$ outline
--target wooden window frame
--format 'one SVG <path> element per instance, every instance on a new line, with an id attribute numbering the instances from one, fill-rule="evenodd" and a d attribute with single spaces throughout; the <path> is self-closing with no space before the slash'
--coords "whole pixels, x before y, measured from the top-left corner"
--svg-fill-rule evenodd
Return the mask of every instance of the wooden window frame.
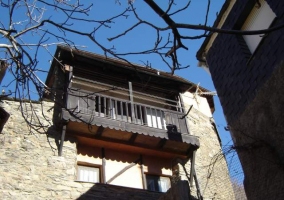
<path id="1" fill-rule="evenodd" d="M 76 170 L 77 174 L 76 175 L 76 181 L 79 182 L 94 183 L 102 183 L 103 178 L 102 175 L 102 166 L 100 165 L 98 165 L 90 163 L 78 161 L 77 163 Z M 81 180 L 79 180 L 79 168 L 80 166 L 90 168 L 94 168 L 98 169 L 99 179 L 99 181 L 97 182 L 92 182 Z"/>
<path id="2" fill-rule="evenodd" d="M 146 189 L 152 191 L 160 192 L 164 192 L 164 193 L 171 188 L 171 177 L 169 176 L 161 175 L 151 174 L 145 173 L 145 179 L 146 185 Z M 158 191 L 156 187 L 154 190 L 153 189 L 149 189 L 148 186 L 148 178 L 150 177 L 155 177 L 159 179 L 162 178 L 168 179 L 168 185 L 167 189 L 163 191 L 160 185 L 159 184 L 160 183 L 155 183 L 158 184 L 159 189 L 158 188 Z"/>

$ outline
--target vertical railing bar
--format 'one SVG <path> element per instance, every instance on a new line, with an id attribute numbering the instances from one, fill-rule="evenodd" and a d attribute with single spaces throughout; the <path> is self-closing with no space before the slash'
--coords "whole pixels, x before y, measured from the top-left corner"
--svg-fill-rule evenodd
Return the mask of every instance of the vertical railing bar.
<path id="1" fill-rule="evenodd" d="M 91 96 L 92 106 L 92 115 L 95 115 L 95 99 L 93 95 Z"/>
<path id="2" fill-rule="evenodd" d="M 167 126 L 166 115 L 166 111 L 162 111 L 163 113 L 162 112 L 163 116 L 163 120 L 164 118 L 163 125 L 165 126 L 164 129 L 167 130 Z"/>
<path id="3" fill-rule="evenodd" d="M 95 102 L 94 113 L 95 111 L 94 116 L 96 116 L 96 112 L 97 112 L 96 108 L 98 103 L 97 100 L 97 96 L 95 94 L 94 99 Z"/>
<path id="4" fill-rule="evenodd" d="M 89 112 L 90 108 L 90 105 L 89 98 L 88 94 L 85 93 L 84 97 L 85 95 L 85 101 L 83 102 L 87 105 L 84 107 L 86 107 L 84 111 L 84 113 L 85 113 L 89 114 L 90 110 Z"/>
<path id="5" fill-rule="evenodd" d="M 143 124 L 143 115 L 141 105 L 139 105 L 140 116 L 140 120 L 142 126 Z"/>
<path id="6" fill-rule="evenodd" d="M 127 122 L 127 119 L 126 108 L 123 106 L 127 103 L 124 101 L 123 100 L 121 109 L 123 112 L 123 117 L 125 117 L 125 121 Z"/>
<path id="7" fill-rule="evenodd" d="M 126 110 L 126 120 L 128 123 L 128 114 L 129 116 L 128 108 L 128 104 L 129 103 L 125 102 Z"/>
<path id="8" fill-rule="evenodd" d="M 87 94 L 84 94 L 87 96 L 85 98 L 86 108 L 84 112 L 85 113 L 89 114 L 90 110 L 89 103 L 89 98 Z"/>
<path id="9" fill-rule="evenodd" d="M 147 117 L 147 110 L 145 106 L 144 105 L 142 109 L 144 110 L 144 118 L 145 120 L 143 125 L 147 125 L 148 124 Z"/>
<path id="10" fill-rule="evenodd" d="M 175 121 L 177 128 L 178 132 L 182 131 L 180 130 L 181 126 L 180 128 L 179 117 L 177 113 L 176 115 L 176 119 L 175 117 L 176 123 Z"/>
<path id="11" fill-rule="evenodd" d="M 113 115 L 114 111 L 113 113 L 114 109 L 114 100 L 112 99 L 109 101 L 111 102 L 110 109 L 110 115 L 113 120 L 114 118 L 114 113 Z"/>
<path id="12" fill-rule="evenodd" d="M 80 96 L 80 92 L 79 92 L 77 98 L 76 96 L 77 100 L 77 112 L 79 112 L 79 105 L 80 101 L 79 103 L 80 98 L 78 96 Z"/>
<path id="13" fill-rule="evenodd" d="M 155 114 L 156 124 L 157 128 L 159 128 L 158 125 L 157 113 L 157 109 L 153 109 L 155 110 Z"/>
<path id="14" fill-rule="evenodd" d="M 115 101 L 113 98 L 111 101 L 111 113 L 112 119 L 115 119 Z"/>
<path id="15" fill-rule="evenodd" d="M 103 97 L 104 103 L 104 114 L 106 118 L 106 97 Z"/>
<path id="16" fill-rule="evenodd" d="M 92 97 L 90 96 L 88 96 L 87 101 L 88 113 L 91 114 L 92 114 L 92 107 L 91 107 L 93 102 L 92 101 Z"/>
<path id="17" fill-rule="evenodd" d="M 108 98 L 108 102 L 107 113 L 108 118 L 111 118 L 110 112 L 111 106 L 111 98 Z"/>
<path id="18" fill-rule="evenodd" d="M 173 123 L 173 119 L 172 114 L 173 113 L 169 112 L 170 114 L 170 119 L 172 125 Z"/>
<path id="19" fill-rule="evenodd" d="M 86 93 L 84 93 L 84 95 L 83 102 L 82 102 L 84 106 L 83 113 L 87 114 L 89 109 L 88 106 L 89 105 L 88 102 L 88 97 Z"/>
<path id="20" fill-rule="evenodd" d="M 101 98 L 99 94 L 98 97 L 99 103 L 98 101 L 99 105 L 98 103 L 99 112 L 98 114 L 100 118 L 101 114 Z"/>
<path id="21" fill-rule="evenodd" d="M 120 101 L 120 105 L 121 113 L 121 119 L 123 122 L 123 112 L 122 101 Z"/>
<path id="22" fill-rule="evenodd" d="M 131 106 L 131 118 L 132 122 L 136 123 L 135 122 L 135 118 L 134 109 L 133 101 L 134 102 L 133 98 L 132 83 L 131 82 L 127 82 L 129 83 L 129 95 Z"/>
<path id="23" fill-rule="evenodd" d="M 90 100 L 88 100 L 90 105 L 89 106 L 90 110 L 90 114 L 93 115 L 93 102 L 94 104 L 93 100 L 93 96 L 90 96 L 89 99 Z"/>
<path id="24" fill-rule="evenodd" d="M 118 117 L 118 107 L 117 100 L 115 100 L 115 118 L 117 121 Z"/>
<path id="25" fill-rule="evenodd" d="M 171 112 L 168 111 L 170 110 L 166 110 L 165 116 L 166 122 L 166 126 L 173 123 L 172 122 Z"/>
<path id="26" fill-rule="evenodd" d="M 178 119 L 180 127 L 181 132 L 188 133 L 186 126 L 186 120 L 185 122 L 186 118 L 182 118 L 183 116 L 184 115 L 180 115 L 179 117 L 178 115 Z"/>
<path id="27" fill-rule="evenodd" d="M 152 114 L 152 108 L 150 106 L 150 113 L 151 123 L 151 127 L 153 127 L 153 123 Z"/>
<path id="28" fill-rule="evenodd" d="M 85 95 L 87 94 L 84 94 L 84 96 L 82 104 L 84 105 L 83 112 L 84 113 L 88 113 L 88 99 Z"/>
<path id="29" fill-rule="evenodd" d="M 135 118 L 134 123 L 137 124 L 138 124 L 138 116 L 137 109 L 137 105 L 134 104 L 133 108 L 134 107 L 135 114 Z"/>
<path id="30" fill-rule="evenodd" d="M 160 116 L 161 128 L 161 129 L 165 129 L 164 128 L 163 125 L 164 127 L 163 120 L 163 111 L 159 109 Z"/>

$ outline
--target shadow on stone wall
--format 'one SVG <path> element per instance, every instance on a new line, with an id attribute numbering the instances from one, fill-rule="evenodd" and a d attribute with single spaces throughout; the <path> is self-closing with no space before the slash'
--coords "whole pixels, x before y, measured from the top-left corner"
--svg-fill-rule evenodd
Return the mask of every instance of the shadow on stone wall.
<path id="1" fill-rule="evenodd" d="M 60 140 L 60 132 L 57 128 L 56 130 L 56 127 L 53 125 L 49 127 L 46 133 L 47 137 L 47 141 L 49 142 L 49 139 L 54 139 L 54 141 L 56 145 L 56 148 L 59 152 Z"/>
<path id="2" fill-rule="evenodd" d="M 52 125 L 47 129 L 46 133 L 47 139 L 47 140 L 49 144 L 52 149 L 57 151 L 57 156 L 59 153 L 61 140 L 62 128 L 63 127 Z M 67 141 L 71 143 L 76 143 L 76 138 L 75 138 L 71 136 L 66 136 L 64 140 L 65 143 Z M 56 146 L 52 146 L 51 142 L 49 141 L 54 140 L 54 142 Z"/>

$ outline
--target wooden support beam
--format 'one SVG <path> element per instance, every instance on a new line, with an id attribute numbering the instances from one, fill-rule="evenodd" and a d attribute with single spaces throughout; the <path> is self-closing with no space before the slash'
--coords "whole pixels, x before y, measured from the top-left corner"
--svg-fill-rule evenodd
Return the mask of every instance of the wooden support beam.
<path id="1" fill-rule="evenodd" d="M 136 143 L 135 144 L 128 141 L 126 141 L 110 138 L 102 137 L 98 137 L 97 138 L 95 134 L 88 134 L 80 132 L 74 132 L 70 130 L 69 132 L 68 130 L 68 135 L 76 137 L 92 139 L 94 144 L 95 143 L 102 145 L 100 147 L 104 146 L 105 148 L 109 147 L 111 148 L 115 146 L 119 145 L 121 149 L 132 149 L 133 151 L 142 152 L 147 152 L 147 154 L 151 155 L 153 154 L 165 157 L 170 157 L 172 158 L 177 157 L 185 159 L 188 156 L 184 153 L 178 152 L 174 152 L 167 149 L 159 149 L 156 147 L 149 147 L 148 145 Z"/>
<path id="2" fill-rule="evenodd" d="M 129 94 L 131 105 L 131 114 L 132 122 L 135 123 L 136 123 L 134 110 L 133 97 L 132 84 L 133 83 L 129 82 Z"/>
<path id="3" fill-rule="evenodd" d="M 63 125 L 61 137 L 60 145 L 58 154 L 60 155 L 58 156 L 62 156 L 63 143 L 64 143 L 66 132 L 66 125 Z"/>
<path id="4" fill-rule="evenodd" d="M 193 174 L 194 178 L 197 191 L 197 195 L 199 200 L 203 200 L 203 196 L 202 196 L 199 184 L 195 170 L 194 168 Z"/>
<path id="5" fill-rule="evenodd" d="M 101 137 L 103 132 L 105 128 L 102 126 L 100 126 L 97 131 L 95 136 L 97 137 Z"/>
<path id="6" fill-rule="evenodd" d="M 135 139 L 136 139 L 138 134 L 137 133 L 133 133 L 129 140 L 129 141 L 130 144 L 134 143 Z"/>
<path id="7" fill-rule="evenodd" d="M 106 163 L 105 156 L 105 150 L 106 149 L 102 148 L 102 183 L 106 184 L 104 183 L 106 183 L 106 178 L 105 167 Z"/>
<path id="8" fill-rule="evenodd" d="M 161 139 L 158 144 L 157 147 L 158 149 L 162 149 L 165 144 L 166 144 L 167 140 L 168 139 Z"/>
<path id="9" fill-rule="evenodd" d="M 65 86 L 65 106 L 68 107 L 67 103 L 69 98 L 69 92 L 70 90 L 68 89 L 72 88 L 72 83 L 73 71 L 73 67 L 68 65 L 65 65 L 64 68 L 66 72 L 67 70 L 68 74 L 67 72 L 65 76 L 67 80 L 64 81 L 67 82 L 68 85 Z"/>
<path id="10" fill-rule="evenodd" d="M 142 179 L 143 189 L 147 189 L 146 179 L 144 171 L 143 162 L 143 158 L 141 154 L 140 156 L 140 160 L 141 174 Z"/>
<path id="11" fill-rule="evenodd" d="M 196 151 L 193 151 L 192 158 L 191 159 L 191 163 L 190 178 L 190 186 L 193 187 L 193 183 L 194 171 L 195 173 L 194 169 L 195 161 L 195 157 Z"/>
<path id="12" fill-rule="evenodd" d="M 195 146 L 194 146 L 190 144 L 189 143 L 189 147 L 186 152 L 186 155 L 189 155 L 186 157 L 191 158 L 193 153 L 193 152 L 197 150 L 199 148 Z"/>
<path id="13" fill-rule="evenodd" d="M 194 178 L 196 188 L 197 190 L 197 195 L 199 200 L 203 200 L 203 196 L 202 196 L 199 184 L 196 173 L 195 168 L 195 162 L 196 150 L 194 150 L 192 156 L 191 161 L 191 165 L 190 180 L 190 186 L 193 187 L 193 180 Z"/>

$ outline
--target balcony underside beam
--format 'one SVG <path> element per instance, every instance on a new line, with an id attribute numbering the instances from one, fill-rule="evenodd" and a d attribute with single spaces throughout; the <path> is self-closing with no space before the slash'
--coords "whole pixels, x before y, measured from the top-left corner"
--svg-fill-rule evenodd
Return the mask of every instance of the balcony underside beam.
<path id="1" fill-rule="evenodd" d="M 176 149 L 177 145 L 165 142 L 160 142 L 165 144 L 164 145 L 165 148 L 157 147 L 157 145 L 153 146 L 149 146 L 147 143 L 147 137 L 150 142 L 151 138 L 152 137 L 146 136 L 146 143 L 143 144 L 135 142 L 124 141 L 112 138 L 98 137 L 94 134 L 88 134 L 80 132 L 75 132 L 67 128 L 66 137 L 72 136 L 70 137 L 73 138 L 77 138 L 78 144 L 80 144 L 88 146 L 92 146 L 100 148 L 118 149 L 118 146 L 120 150 L 125 151 L 135 152 L 139 154 L 145 154 L 153 156 L 156 155 L 161 157 L 165 157 L 172 158 L 179 157 L 184 159 L 188 157 L 187 153 L 189 149 L 195 148 L 188 144 L 181 144 L 182 147 L 183 145 L 183 149 Z M 171 149 L 168 147 L 172 146 L 176 148 Z M 138 133 L 136 137 L 140 136 L 139 135 Z M 159 142 L 158 142 L 159 145 L 161 143 Z M 185 147 L 184 145 L 186 145 L 186 149 Z"/>
<path id="2" fill-rule="evenodd" d="M 101 135 L 102 135 L 105 128 L 102 126 L 100 126 L 97 131 L 96 134 L 97 137 L 101 137 Z"/>

